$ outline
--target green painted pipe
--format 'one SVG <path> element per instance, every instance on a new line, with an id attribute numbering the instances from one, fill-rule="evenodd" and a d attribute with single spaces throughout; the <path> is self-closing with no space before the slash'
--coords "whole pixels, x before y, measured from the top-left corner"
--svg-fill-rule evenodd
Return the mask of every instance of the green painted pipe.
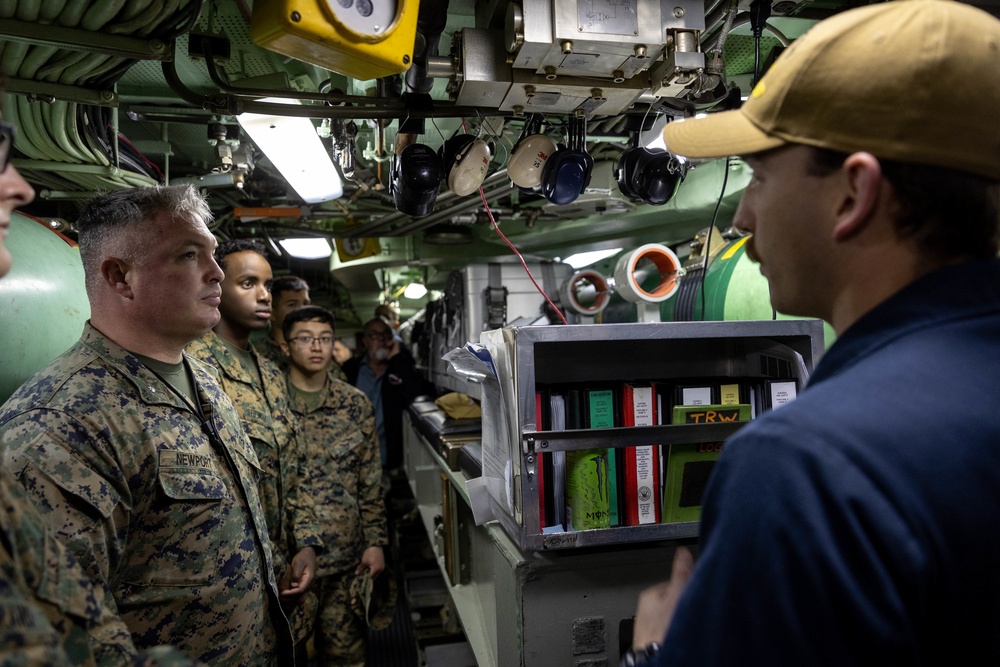
<path id="1" fill-rule="evenodd" d="M 0 357 L 0 402 L 4 401 L 27 379 L 72 345 L 79 337 L 91 310 L 86 295 L 82 263 L 77 248 L 40 222 L 14 212 L 6 245 L 13 256 L 13 266 L 9 274 L 0 279 L 0 337 L 4 350 Z"/>
<path id="2" fill-rule="evenodd" d="M 720 252 L 710 264 L 705 282 L 705 302 L 706 320 L 747 320 L 798 319 L 772 311 L 767 281 L 761 274 L 758 266 L 746 254 L 745 243 L 748 237 L 735 241 Z M 824 336 L 826 347 L 833 343 L 835 335 L 829 324 L 824 324 Z"/>

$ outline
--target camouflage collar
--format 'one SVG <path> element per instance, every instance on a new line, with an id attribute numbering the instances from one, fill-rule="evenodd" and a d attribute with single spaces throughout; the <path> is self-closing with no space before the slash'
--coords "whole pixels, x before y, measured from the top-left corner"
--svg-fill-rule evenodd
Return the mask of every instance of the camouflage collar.
<path id="1" fill-rule="evenodd" d="M 165 404 L 192 411 L 191 407 L 171 390 L 156 374 L 151 371 L 134 355 L 117 344 L 92 325 L 88 319 L 85 325 L 80 342 L 121 373 L 136 387 L 142 400 L 148 404 Z M 190 364 L 199 391 L 211 378 L 194 364 Z"/>
<path id="2" fill-rule="evenodd" d="M 210 330 L 198 341 L 194 341 L 193 346 L 202 343 L 209 352 L 217 361 L 216 366 L 222 374 L 238 382 L 250 385 L 256 385 L 258 381 L 253 372 L 244 365 L 242 360 L 232 353 L 227 345 L 218 334 Z M 260 355 L 251 344 L 249 348 L 260 368 Z"/>
<path id="3" fill-rule="evenodd" d="M 307 414 L 323 408 L 334 409 L 340 408 L 344 403 L 344 397 L 341 391 L 341 385 L 352 386 L 336 377 L 332 369 L 328 369 L 325 383 L 321 390 L 323 401 L 312 410 L 309 410 L 305 403 L 299 396 L 292 385 L 290 377 L 286 379 L 288 390 L 288 399 L 294 411 L 301 414 Z"/>

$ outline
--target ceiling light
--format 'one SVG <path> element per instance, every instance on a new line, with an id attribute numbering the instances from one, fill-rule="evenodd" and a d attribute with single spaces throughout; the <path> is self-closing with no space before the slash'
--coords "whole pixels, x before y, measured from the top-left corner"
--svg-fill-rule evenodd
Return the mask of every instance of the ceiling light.
<path id="1" fill-rule="evenodd" d="M 329 242 L 326 238 L 316 237 L 308 238 L 291 238 L 283 239 L 278 242 L 284 250 L 286 252 L 293 257 L 301 259 L 317 259 L 330 257 L 332 253 L 332 249 Z"/>
<path id="2" fill-rule="evenodd" d="M 427 294 L 427 290 L 426 286 L 418 282 L 412 282 L 408 284 L 403 293 L 403 297 L 410 299 L 421 299 Z"/>
<path id="3" fill-rule="evenodd" d="M 585 252 L 575 254 L 570 256 L 562 261 L 568 264 L 575 269 L 579 269 L 593 264 L 601 260 L 619 253 L 624 248 L 609 249 Z"/>
<path id="4" fill-rule="evenodd" d="M 310 118 L 247 113 L 237 116 L 240 125 L 305 203 L 319 203 L 339 198 L 343 193 L 342 181 Z M 287 104 L 301 104 L 298 100 L 267 98 L 263 102 Z"/>

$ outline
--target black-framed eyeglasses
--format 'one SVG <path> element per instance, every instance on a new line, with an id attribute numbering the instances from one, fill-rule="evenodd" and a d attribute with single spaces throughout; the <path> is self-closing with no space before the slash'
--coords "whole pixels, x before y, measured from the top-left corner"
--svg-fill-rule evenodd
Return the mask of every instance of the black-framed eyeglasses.
<path id="1" fill-rule="evenodd" d="M 0 174 L 6 171 L 13 155 L 14 142 L 16 134 L 16 130 L 14 125 L 5 121 L 0 121 Z"/>
<path id="2" fill-rule="evenodd" d="M 365 336 L 373 340 L 377 340 L 386 341 L 391 340 L 393 336 L 391 332 L 380 332 L 370 331 L 365 334 Z"/>
<path id="3" fill-rule="evenodd" d="M 293 337 L 290 340 L 304 347 L 310 346 L 317 341 L 324 346 L 328 346 L 332 345 L 334 340 L 333 336 L 327 335 L 316 337 L 305 334 Z"/>

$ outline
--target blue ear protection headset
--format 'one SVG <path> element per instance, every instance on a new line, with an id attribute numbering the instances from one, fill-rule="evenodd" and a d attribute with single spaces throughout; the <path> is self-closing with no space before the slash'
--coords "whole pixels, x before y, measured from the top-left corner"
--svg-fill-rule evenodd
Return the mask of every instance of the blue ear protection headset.
<path id="1" fill-rule="evenodd" d="M 557 205 L 567 205 L 576 200 L 589 184 L 595 160 L 586 151 L 586 119 L 581 116 L 573 116 L 569 122 L 568 145 L 558 150 L 545 164 L 542 181 L 542 194 L 551 202 Z"/>

